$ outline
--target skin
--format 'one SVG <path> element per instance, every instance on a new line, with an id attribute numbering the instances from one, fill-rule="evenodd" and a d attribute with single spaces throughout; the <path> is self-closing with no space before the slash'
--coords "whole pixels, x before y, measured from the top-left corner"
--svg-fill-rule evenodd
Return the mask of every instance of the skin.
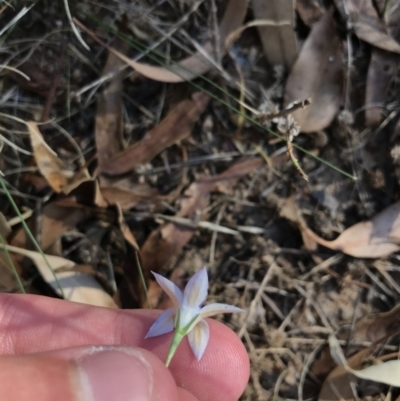
<path id="1" fill-rule="evenodd" d="M 40 296 L 0 294 L 0 398 L 12 401 L 23 401 L 33 399 L 67 401 L 87 401 L 86 396 L 82 396 L 82 384 L 78 367 L 85 366 L 87 359 L 95 371 L 110 381 L 110 372 L 117 371 L 116 379 L 124 383 L 123 373 L 127 375 L 126 382 L 132 382 L 132 377 L 138 378 L 137 387 L 146 381 L 146 377 L 140 379 L 141 375 L 150 375 L 153 382 L 151 401 L 218 401 L 233 401 L 238 399 L 246 386 L 249 376 L 249 360 L 246 350 L 236 334 L 224 325 L 211 319 L 207 319 L 210 327 L 210 340 L 201 362 L 196 361 L 186 339 L 181 344 L 168 369 L 163 366 L 172 337 L 171 333 L 148 339 L 144 338 L 148 330 L 161 312 L 157 310 L 123 310 L 99 308 Z M 137 374 L 131 369 L 140 369 Z M 148 367 L 142 368 L 141 361 Z"/>

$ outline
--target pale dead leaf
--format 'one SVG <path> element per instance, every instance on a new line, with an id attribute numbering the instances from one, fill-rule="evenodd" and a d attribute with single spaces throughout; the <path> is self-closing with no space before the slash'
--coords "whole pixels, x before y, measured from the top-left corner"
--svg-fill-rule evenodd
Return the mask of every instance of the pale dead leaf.
<path id="1" fill-rule="evenodd" d="M 252 0 L 254 18 L 258 20 L 268 20 L 274 22 L 275 26 L 272 23 L 267 26 L 257 26 L 263 47 L 265 56 L 271 64 L 276 64 L 283 65 L 290 68 L 296 60 L 298 52 L 297 39 L 295 31 L 295 0 Z M 284 25 L 282 21 L 289 21 Z"/>
<path id="2" fill-rule="evenodd" d="M 59 193 L 63 191 L 68 192 L 81 182 L 89 179 L 89 174 L 86 169 L 83 169 L 76 174 L 72 171 L 60 160 L 55 152 L 48 146 L 38 128 L 37 124 L 33 122 L 26 122 L 30 136 L 31 143 L 36 162 L 40 172 L 55 192 Z"/>
<path id="3" fill-rule="evenodd" d="M 82 273 L 64 271 L 67 269 L 72 269 L 77 265 L 71 261 L 58 256 L 46 255 L 47 260 L 52 267 L 56 275 L 63 290 L 64 298 L 70 301 L 105 307 L 116 308 L 116 305 L 111 297 L 91 275 Z M 60 296 L 62 295 L 52 273 L 41 254 L 37 252 L 11 246 L 7 245 L 7 249 L 11 252 L 27 257 L 34 263 L 42 277 Z M 56 272 L 61 269 L 64 270 L 63 272 Z"/>
<path id="4" fill-rule="evenodd" d="M 129 172 L 139 165 L 148 162 L 163 150 L 175 143 L 180 141 L 190 135 L 194 125 L 208 104 L 210 99 L 209 96 L 200 91 L 192 95 L 192 99 L 187 99 L 181 102 L 169 112 L 167 116 L 155 127 L 144 135 L 142 140 L 138 142 L 99 167 L 99 172 L 111 175 L 123 174 Z"/>
<path id="5" fill-rule="evenodd" d="M 287 80 L 285 91 L 285 103 L 286 107 L 293 102 L 311 98 L 311 105 L 303 109 L 298 109 L 291 113 L 303 132 L 312 132 L 319 131 L 327 127 L 335 116 L 341 104 L 343 87 L 343 70 L 342 43 L 337 34 L 332 10 L 330 10 L 314 25 L 300 52 L 299 56 L 292 69 Z"/>
<path id="6" fill-rule="evenodd" d="M 26 124 L 29 130 L 30 138 L 36 162 L 41 173 L 46 179 L 50 186 L 58 193 L 67 185 L 73 176 L 73 172 L 59 159 L 57 155 L 47 144 L 44 140 L 37 126 L 34 122 L 27 122 Z"/>
<path id="7" fill-rule="evenodd" d="M 400 202 L 397 202 L 384 210 L 368 221 L 358 223 L 344 231 L 338 238 L 333 241 L 327 241 L 320 237 L 307 227 L 303 219 L 299 218 L 300 227 L 308 237 L 321 245 L 334 250 L 340 251 L 350 256 L 362 258 L 376 258 L 386 256 L 400 249 Z"/>
<path id="8" fill-rule="evenodd" d="M 208 71 L 213 68 L 213 64 L 199 52 L 167 68 L 157 67 L 147 64 L 137 62 L 130 59 L 98 39 L 96 35 L 74 18 L 74 21 L 80 28 L 86 32 L 95 40 L 141 74 L 148 78 L 163 82 L 179 82 L 191 80 Z M 223 54 L 225 38 L 233 31 L 240 27 L 243 22 L 247 12 L 247 6 L 248 0 L 230 0 L 228 4 L 224 15 L 220 23 L 218 35 L 220 48 L 219 53 Z M 209 42 L 203 46 L 203 50 L 207 53 L 213 55 L 213 45 Z"/>

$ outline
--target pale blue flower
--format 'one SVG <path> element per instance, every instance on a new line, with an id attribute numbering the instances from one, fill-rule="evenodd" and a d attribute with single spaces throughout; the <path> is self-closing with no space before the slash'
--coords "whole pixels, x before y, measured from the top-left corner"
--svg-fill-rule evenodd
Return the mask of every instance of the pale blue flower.
<path id="1" fill-rule="evenodd" d="M 147 333 L 146 338 L 152 337 L 171 332 L 175 329 L 175 333 L 166 362 L 166 366 L 168 366 L 179 344 L 185 335 L 188 335 L 189 344 L 197 360 L 200 360 L 204 353 L 209 340 L 210 333 L 208 324 L 204 319 L 220 313 L 224 313 L 245 312 L 242 309 L 225 304 L 217 303 L 202 306 L 208 295 L 208 280 L 207 271 L 204 266 L 188 282 L 183 293 L 173 282 L 156 273 L 152 272 L 158 283 L 167 294 L 173 303 L 174 307 L 164 311 L 154 323 Z"/>

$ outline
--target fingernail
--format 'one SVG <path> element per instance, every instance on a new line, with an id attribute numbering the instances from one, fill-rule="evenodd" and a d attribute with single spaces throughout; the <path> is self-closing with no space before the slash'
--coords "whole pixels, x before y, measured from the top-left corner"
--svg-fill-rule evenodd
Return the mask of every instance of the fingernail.
<path id="1" fill-rule="evenodd" d="M 150 401 L 152 396 L 153 382 L 153 372 L 151 367 L 141 352 L 133 349 L 104 347 L 96 347 L 91 354 L 83 356 L 76 360 L 82 389 L 84 395 L 81 399 L 95 401 Z"/>

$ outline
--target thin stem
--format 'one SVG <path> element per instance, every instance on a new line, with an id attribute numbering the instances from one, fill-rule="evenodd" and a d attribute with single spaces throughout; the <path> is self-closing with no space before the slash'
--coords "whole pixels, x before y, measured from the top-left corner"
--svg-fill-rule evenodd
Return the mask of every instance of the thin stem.
<path id="1" fill-rule="evenodd" d="M 20 219 L 20 221 L 28 236 L 34 245 L 36 249 L 42 256 L 47 266 L 50 270 L 60 291 L 60 295 L 64 298 L 64 293 L 59 281 L 53 269 L 47 259 L 40 246 L 34 237 L 31 231 L 27 225 L 16 204 L 8 190 L 2 177 L 0 175 L 0 184 L 4 191 L 9 201 L 15 212 Z"/>
<path id="2" fill-rule="evenodd" d="M 169 367 L 171 361 L 178 347 L 183 339 L 186 333 L 182 333 L 180 330 L 176 329 L 175 330 L 174 334 L 170 347 L 165 364 L 166 367 Z"/>

